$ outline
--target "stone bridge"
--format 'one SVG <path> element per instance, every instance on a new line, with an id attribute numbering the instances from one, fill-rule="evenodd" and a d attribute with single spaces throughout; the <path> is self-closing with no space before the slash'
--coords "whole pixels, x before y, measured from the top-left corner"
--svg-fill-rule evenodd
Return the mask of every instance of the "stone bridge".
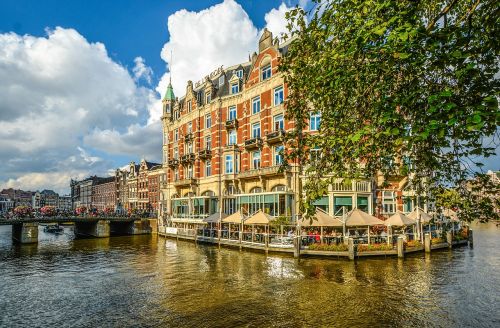
<path id="1" fill-rule="evenodd" d="M 132 235 L 157 233 L 157 219 L 145 218 L 123 217 L 42 217 L 38 218 L 20 218 L 10 219 L 0 218 L 0 225 L 12 225 L 12 237 L 14 241 L 24 244 L 27 243 L 38 243 L 38 228 L 39 224 L 64 223 L 74 223 L 74 232 L 76 236 L 82 236 L 102 238 L 110 237 L 112 235 Z"/>

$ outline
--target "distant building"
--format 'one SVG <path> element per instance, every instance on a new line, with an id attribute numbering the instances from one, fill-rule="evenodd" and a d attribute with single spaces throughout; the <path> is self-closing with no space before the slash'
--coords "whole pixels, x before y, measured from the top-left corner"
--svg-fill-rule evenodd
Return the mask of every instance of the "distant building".
<path id="1" fill-rule="evenodd" d="M 9 212 L 14 206 L 14 201 L 5 196 L 1 195 L 0 196 L 0 214 Z"/>
<path id="2" fill-rule="evenodd" d="M 92 201 L 92 190 L 93 186 L 100 182 L 105 178 L 94 176 L 88 178 L 80 181 L 75 180 L 71 180 L 70 184 L 71 190 L 72 207 L 73 209 L 80 206 L 83 206 L 87 208 L 91 208 L 93 206 Z"/>
<path id="3" fill-rule="evenodd" d="M 119 212 L 123 212 L 128 210 L 128 187 L 127 182 L 128 172 L 125 170 L 117 169 L 115 172 L 115 180 L 116 188 L 115 186 L 116 198 L 116 206 L 115 210 Z"/>
<path id="4" fill-rule="evenodd" d="M 57 209 L 61 211 L 71 211 L 72 209 L 71 195 L 67 195 L 65 196 L 59 196 L 58 201 Z"/>
<path id="5" fill-rule="evenodd" d="M 92 186 L 92 207 L 96 208 L 100 211 L 103 211 L 107 208 L 115 210 L 116 196 L 116 190 L 115 177 L 109 177 L 100 179 Z"/>
<path id="6" fill-rule="evenodd" d="M 18 189 L 8 188 L 10 189 L 3 189 L 0 193 L 0 195 L 4 197 L 5 198 L 9 199 L 14 202 L 14 207 L 22 205 L 28 206 L 32 206 L 32 197 L 34 193 L 34 192 L 29 191 L 25 191 Z"/>

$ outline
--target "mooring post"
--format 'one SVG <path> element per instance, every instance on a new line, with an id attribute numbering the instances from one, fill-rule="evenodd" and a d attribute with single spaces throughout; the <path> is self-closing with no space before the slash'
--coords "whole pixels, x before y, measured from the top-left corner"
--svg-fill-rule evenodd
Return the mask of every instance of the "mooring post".
<path id="1" fill-rule="evenodd" d="M 294 256 L 295 258 L 299 258 L 300 256 L 301 240 L 301 236 L 299 235 L 294 238 Z"/>
<path id="2" fill-rule="evenodd" d="M 448 244 L 448 248 L 452 248 L 452 233 L 451 231 L 447 231 L 446 235 L 446 239 Z"/>
<path id="3" fill-rule="evenodd" d="M 468 237 L 469 247 L 472 248 L 473 248 L 473 231 L 474 230 L 470 229 L 468 231 Z"/>
<path id="4" fill-rule="evenodd" d="M 353 261 L 356 255 L 356 247 L 355 247 L 353 238 L 348 238 L 348 251 L 349 259 Z"/>
<path id="5" fill-rule="evenodd" d="M 429 233 L 425 233 L 424 238 L 424 246 L 426 254 L 431 252 L 431 240 L 430 235 Z"/>
<path id="6" fill-rule="evenodd" d="M 402 236 L 399 236 L 397 240 L 397 253 L 399 258 L 404 258 L 404 241 Z"/>

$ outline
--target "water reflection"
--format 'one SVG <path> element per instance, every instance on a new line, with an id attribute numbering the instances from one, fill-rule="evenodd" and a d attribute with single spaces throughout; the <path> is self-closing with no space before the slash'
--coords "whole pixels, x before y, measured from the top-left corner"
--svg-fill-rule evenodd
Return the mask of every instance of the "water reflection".
<path id="1" fill-rule="evenodd" d="M 425 326 L 434 327 L 467 326 L 496 327 L 500 322 L 498 311 L 500 287 L 499 230 L 492 225 L 475 226 L 475 248 L 436 252 L 430 255 L 414 254 L 402 260 L 395 258 L 376 258 L 357 261 L 318 259 L 313 258 L 297 260 L 286 256 L 255 253 L 146 236 L 132 236 L 97 239 L 74 239 L 70 226 L 61 236 L 47 235 L 40 231 L 41 240 L 38 245 L 11 245 L 9 227 L 0 227 L 0 327 L 46 326 L 119 327 L 134 326 L 191 326 L 202 327 L 225 326 L 264 326 L 287 327 L 320 326 Z"/>

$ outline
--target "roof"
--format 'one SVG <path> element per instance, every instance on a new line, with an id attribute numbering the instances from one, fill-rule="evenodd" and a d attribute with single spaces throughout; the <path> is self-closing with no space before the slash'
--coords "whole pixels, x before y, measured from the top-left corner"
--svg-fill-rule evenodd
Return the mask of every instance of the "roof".
<path id="1" fill-rule="evenodd" d="M 220 219 L 224 219 L 224 218 L 228 217 L 228 215 L 224 213 L 217 212 L 203 219 L 203 222 L 210 223 L 215 223 L 219 222 Z"/>
<path id="2" fill-rule="evenodd" d="M 365 212 L 364 212 L 357 208 L 355 208 L 348 213 L 346 219 L 346 225 L 347 227 L 358 226 L 366 226 L 383 225 L 384 221 L 381 220 Z"/>
<path id="3" fill-rule="evenodd" d="M 222 218 L 222 222 L 227 223 L 233 223 L 240 224 L 244 219 L 244 218 L 243 214 L 239 211 L 236 212 L 230 215 L 223 219 Z"/>
<path id="4" fill-rule="evenodd" d="M 311 227 L 309 226 L 318 227 L 322 226 L 335 227 L 342 227 L 343 225 L 341 221 L 327 214 L 326 212 L 319 208 L 316 208 L 316 211 L 314 216 L 313 219 L 305 219 L 299 220 L 299 224 L 304 227 Z"/>
<path id="5" fill-rule="evenodd" d="M 268 214 L 263 212 L 262 210 L 258 210 L 258 211 L 251 216 L 251 217 L 246 220 L 245 220 L 244 224 L 268 224 L 275 219 L 275 218 Z"/>
<path id="6" fill-rule="evenodd" d="M 171 82 L 169 82 L 169 84 L 165 93 L 163 100 L 171 101 L 175 101 L 175 97 L 172 85 L 171 86 Z"/>
<path id="7" fill-rule="evenodd" d="M 384 223 L 387 226 L 391 225 L 392 226 L 404 226 L 415 225 L 416 223 L 415 219 L 410 218 L 403 213 L 399 211 L 387 219 Z"/>
<path id="8" fill-rule="evenodd" d="M 417 220 L 417 219 L 419 215 L 422 222 L 423 223 L 429 223 L 432 219 L 432 218 L 428 213 L 424 212 L 421 208 L 417 207 L 411 212 L 406 216 L 412 219 Z"/>

